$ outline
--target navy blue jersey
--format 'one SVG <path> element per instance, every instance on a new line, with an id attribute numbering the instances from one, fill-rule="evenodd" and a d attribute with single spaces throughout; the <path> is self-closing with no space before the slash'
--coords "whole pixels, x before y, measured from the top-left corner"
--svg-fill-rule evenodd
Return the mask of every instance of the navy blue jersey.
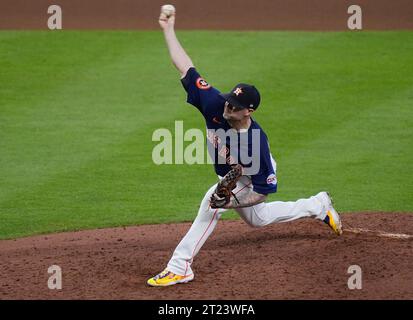
<path id="1" fill-rule="evenodd" d="M 187 102 L 193 105 L 201 112 L 205 119 L 207 128 L 207 136 L 208 150 L 210 155 L 213 160 L 216 173 L 222 177 L 231 169 L 231 164 L 236 163 L 242 164 L 245 170 L 245 174 L 250 176 L 253 184 L 253 190 L 261 194 L 267 194 L 277 192 L 276 164 L 270 152 L 267 136 L 260 126 L 251 117 L 251 124 L 248 130 L 238 132 L 233 129 L 223 117 L 225 99 L 219 95 L 220 93 L 217 89 L 209 85 L 199 74 L 195 68 L 190 68 L 185 76 L 181 81 L 187 93 Z M 221 134 L 225 131 L 226 135 Z"/>

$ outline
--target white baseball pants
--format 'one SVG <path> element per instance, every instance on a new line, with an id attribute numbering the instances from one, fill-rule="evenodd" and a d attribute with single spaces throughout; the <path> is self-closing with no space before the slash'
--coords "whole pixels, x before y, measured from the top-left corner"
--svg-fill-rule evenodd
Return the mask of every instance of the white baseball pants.
<path id="1" fill-rule="evenodd" d="M 203 199 L 196 218 L 187 233 L 176 248 L 167 266 L 168 270 L 179 275 L 189 275 L 193 273 L 191 266 L 194 258 L 215 228 L 220 217 L 227 209 L 212 209 L 209 204 L 209 200 L 216 187 L 216 183 L 208 190 Z M 266 203 L 265 202 L 249 207 L 235 209 L 244 221 L 252 227 L 261 227 L 273 223 L 278 223 L 291 221 L 302 218 L 314 218 L 322 220 L 326 215 L 324 208 L 323 198 L 316 195 L 306 199 L 300 199 L 296 201 L 285 202 L 277 201 Z M 238 182 L 236 187 L 233 192 L 238 196 L 242 197 L 243 193 L 247 193 L 252 191 L 251 179 L 244 175 Z"/>

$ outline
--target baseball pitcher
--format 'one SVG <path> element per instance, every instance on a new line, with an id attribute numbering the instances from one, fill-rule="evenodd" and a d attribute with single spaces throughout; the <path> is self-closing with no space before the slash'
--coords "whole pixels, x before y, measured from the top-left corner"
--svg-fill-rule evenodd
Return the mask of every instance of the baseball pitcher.
<path id="1" fill-rule="evenodd" d="M 276 163 L 270 151 L 267 135 L 252 116 L 260 104 L 260 93 L 253 85 L 242 83 L 238 84 L 228 93 L 222 93 L 205 81 L 198 72 L 177 39 L 174 29 L 175 13 L 168 15 L 162 12 L 158 21 L 163 30 L 167 46 L 173 63 L 180 74 L 182 84 L 187 93 L 187 102 L 197 108 L 205 119 L 207 130 L 207 141 L 209 153 L 214 163 L 214 169 L 220 180 L 207 191 L 201 203 L 197 216 L 189 230 L 176 248 L 164 271 L 146 281 L 151 286 L 167 286 L 188 282 L 194 279 L 193 260 L 216 226 L 223 212 L 229 209 L 234 209 L 246 223 L 253 227 L 260 227 L 273 223 L 287 222 L 303 218 L 311 218 L 323 221 L 338 235 L 343 234 L 340 217 L 333 207 L 332 200 L 327 192 L 321 192 L 311 198 L 288 202 L 277 201 L 273 202 L 265 202 L 268 194 L 277 192 Z"/>

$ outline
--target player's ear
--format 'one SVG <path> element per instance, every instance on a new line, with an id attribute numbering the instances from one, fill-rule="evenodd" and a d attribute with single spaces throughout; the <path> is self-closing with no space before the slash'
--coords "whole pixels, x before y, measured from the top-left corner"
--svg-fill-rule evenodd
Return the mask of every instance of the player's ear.
<path id="1" fill-rule="evenodd" d="M 248 111 L 249 111 L 248 115 L 249 115 L 255 111 L 255 109 L 249 108 Z"/>

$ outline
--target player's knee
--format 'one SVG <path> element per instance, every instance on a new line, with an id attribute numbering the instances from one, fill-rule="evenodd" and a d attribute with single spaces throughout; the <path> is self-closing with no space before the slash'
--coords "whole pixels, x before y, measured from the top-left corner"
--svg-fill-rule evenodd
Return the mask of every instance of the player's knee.
<path id="1" fill-rule="evenodd" d="M 253 223 L 253 227 L 256 228 L 260 228 L 265 226 L 267 224 L 261 220 L 257 219 L 258 220 L 255 220 L 251 223 Z"/>
<path id="2" fill-rule="evenodd" d="M 201 218 L 210 220 L 213 219 L 219 219 L 223 213 L 222 210 L 217 209 L 205 208 L 204 210 L 200 210 L 197 215 L 202 217 Z"/>
<path id="3" fill-rule="evenodd" d="M 265 226 L 265 224 L 262 220 L 254 218 L 250 219 L 245 219 L 245 221 L 250 227 L 255 228 L 260 228 L 264 226 Z"/>

